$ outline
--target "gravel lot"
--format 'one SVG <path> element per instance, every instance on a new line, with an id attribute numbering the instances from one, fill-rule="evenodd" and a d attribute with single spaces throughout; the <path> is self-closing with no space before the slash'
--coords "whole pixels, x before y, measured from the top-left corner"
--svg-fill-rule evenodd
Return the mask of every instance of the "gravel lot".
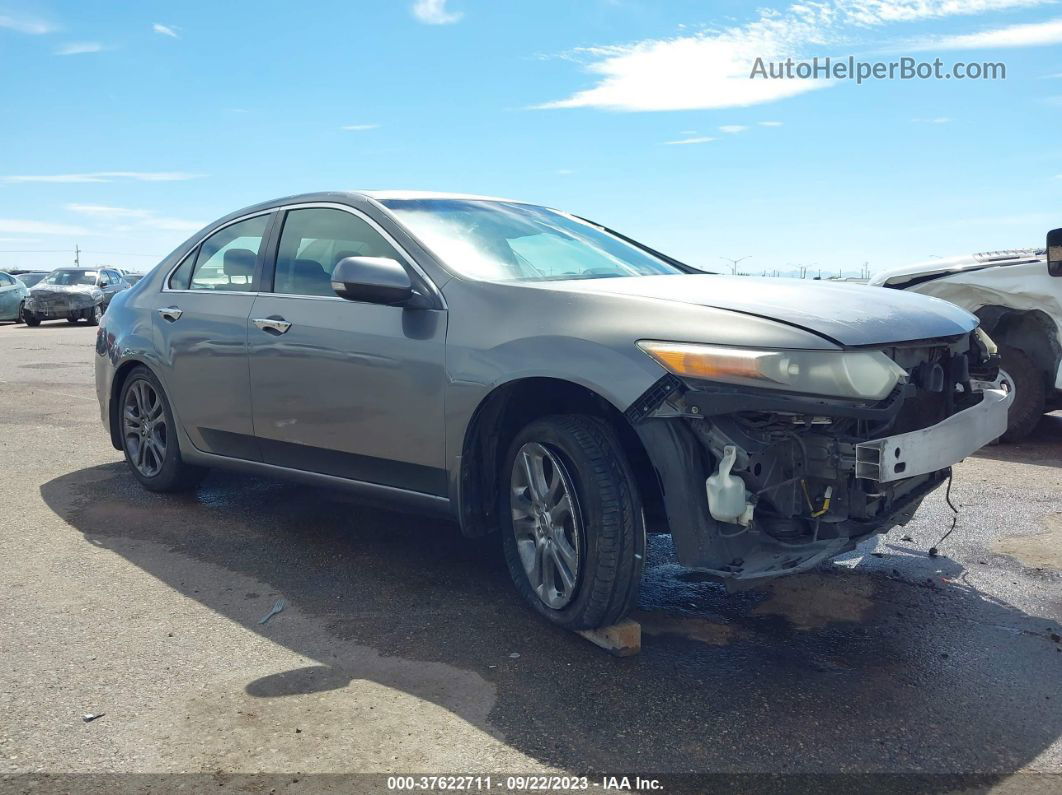
<path id="1" fill-rule="evenodd" d="M 31 773 L 201 773 L 219 790 L 248 784 L 233 773 L 276 772 L 271 787 L 343 789 L 348 779 L 304 777 L 314 773 L 504 773 L 546 771 L 656 775 L 694 773 L 984 773 L 1006 782 L 1016 771 L 1057 774 L 1022 778 L 1022 787 L 1062 785 L 1062 415 L 1045 418 L 1031 443 L 994 447 L 956 467 L 952 496 L 960 511 L 958 527 L 935 560 L 926 554 L 952 522 L 941 491 L 931 496 L 915 520 L 835 565 L 733 596 L 673 564 L 669 539 L 654 537 L 639 615 L 645 634 L 642 654 L 621 660 L 535 618 L 516 598 L 494 545 L 462 541 L 449 524 L 362 507 L 344 494 L 229 474 L 213 473 L 193 496 L 154 496 L 140 489 L 102 432 L 90 369 L 95 329 L 63 325 L 0 326 L 0 770 L 0 789 L 84 787 L 77 777 L 41 779 Z M 118 777 L 110 784 L 163 789 L 180 779 Z M 265 624 L 258 623 L 280 597 L 288 607 Z M 104 713 L 87 724 L 83 713 Z"/>

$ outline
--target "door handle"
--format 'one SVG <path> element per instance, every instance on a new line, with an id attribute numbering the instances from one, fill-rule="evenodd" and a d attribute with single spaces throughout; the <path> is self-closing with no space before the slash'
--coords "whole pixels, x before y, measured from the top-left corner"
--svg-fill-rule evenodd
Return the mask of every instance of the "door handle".
<path id="1" fill-rule="evenodd" d="M 183 312 L 179 307 L 173 306 L 161 308 L 158 311 L 163 318 L 170 322 L 174 322 L 180 318 Z"/>
<path id="2" fill-rule="evenodd" d="M 254 319 L 252 321 L 257 328 L 265 332 L 276 335 L 284 334 L 288 331 L 292 324 L 282 318 L 274 316 L 274 317 Z"/>

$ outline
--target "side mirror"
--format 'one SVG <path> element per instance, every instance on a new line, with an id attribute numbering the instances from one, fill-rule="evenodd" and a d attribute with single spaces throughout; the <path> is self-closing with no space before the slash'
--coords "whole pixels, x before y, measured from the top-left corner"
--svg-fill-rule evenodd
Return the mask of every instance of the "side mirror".
<path id="1" fill-rule="evenodd" d="M 1047 251 L 1048 269 L 1050 276 L 1062 277 L 1062 227 L 1048 232 L 1046 245 Z"/>
<path id="2" fill-rule="evenodd" d="M 406 269 L 398 262 L 390 258 L 368 257 L 355 256 L 342 259 L 336 266 L 331 277 L 332 288 L 338 296 L 349 300 L 390 305 L 400 305 L 409 301 L 416 294 Z"/>

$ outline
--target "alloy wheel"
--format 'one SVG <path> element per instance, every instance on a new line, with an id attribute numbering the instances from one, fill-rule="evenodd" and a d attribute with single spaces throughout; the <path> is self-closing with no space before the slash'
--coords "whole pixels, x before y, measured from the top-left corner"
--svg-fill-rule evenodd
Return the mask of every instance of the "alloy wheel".
<path id="1" fill-rule="evenodd" d="M 127 390 L 123 411 L 123 432 L 127 452 L 133 465 L 143 477 L 153 477 L 159 474 L 165 462 L 168 438 L 166 415 L 161 397 L 153 385 L 145 379 L 137 378 Z"/>
<path id="2" fill-rule="evenodd" d="M 579 583 L 582 551 L 581 526 L 574 487 L 561 461 L 552 451 L 540 443 L 528 442 L 519 449 L 514 461 L 510 485 L 510 501 L 513 528 L 519 556 L 531 587 L 541 601 L 552 609 L 561 609 L 574 599 Z"/>

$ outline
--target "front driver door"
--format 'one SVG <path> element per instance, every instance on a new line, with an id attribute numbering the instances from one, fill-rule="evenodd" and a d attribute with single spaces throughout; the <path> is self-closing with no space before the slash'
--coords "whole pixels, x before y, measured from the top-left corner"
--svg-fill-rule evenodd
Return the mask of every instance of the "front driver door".
<path id="1" fill-rule="evenodd" d="M 347 256 L 391 257 L 410 268 L 410 260 L 370 219 L 351 209 L 317 207 L 288 210 L 284 219 L 277 250 L 272 293 L 264 289 L 255 300 L 248 322 L 251 384 L 255 431 L 265 462 L 444 497 L 445 493 L 443 410 L 445 310 L 413 309 L 344 300 L 334 294 L 329 280 L 336 263 Z"/>

